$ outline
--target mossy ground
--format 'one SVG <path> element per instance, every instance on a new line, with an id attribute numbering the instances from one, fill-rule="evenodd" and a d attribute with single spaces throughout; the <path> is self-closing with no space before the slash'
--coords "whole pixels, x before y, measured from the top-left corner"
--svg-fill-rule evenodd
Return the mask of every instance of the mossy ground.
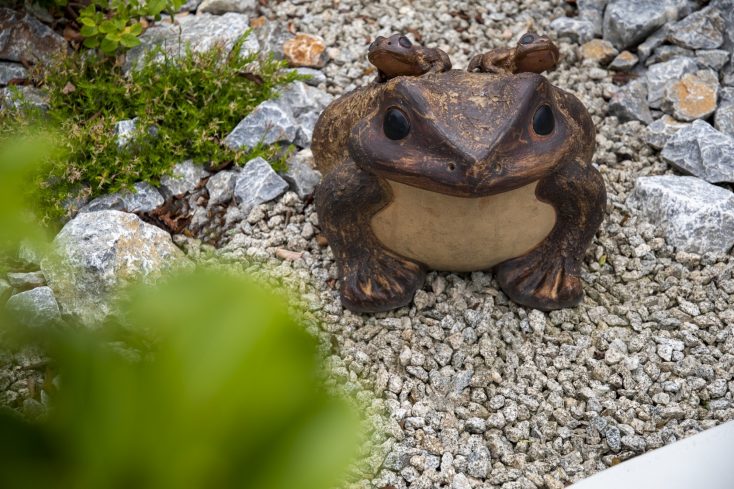
<path id="1" fill-rule="evenodd" d="M 39 216 L 49 225 L 69 215 L 71 202 L 77 202 L 132 186 L 135 182 L 144 181 L 155 184 L 178 163 L 189 158 L 200 164 L 221 167 L 231 163 L 242 164 L 256 156 L 263 156 L 276 167 L 284 165 L 284 153 L 280 147 L 257 147 L 247 151 L 233 150 L 223 145 L 222 141 L 241 119 L 263 101 L 277 96 L 277 88 L 300 78 L 294 73 L 285 69 L 283 63 L 272 58 L 241 52 L 242 43 L 248 33 L 239 40 L 229 53 L 219 46 L 202 54 L 186 50 L 182 57 L 171 57 L 158 50 L 150 51 L 140 69 L 126 75 L 115 59 L 96 55 L 88 51 L 71 54 L 37 76 L 35 81 L 46 89 L 50 98 L 48 110 L 5 110 L 0 112 L 0 142 L 17 134 L 19 128 L 38 126 L 55 133 L 61 150 L 49 156 L 36 174 L 30 193 L 36 203 Z M 138 117 L 135 139 L 125 147 L 118 147 L 114 129 L 117 122 Z"/>

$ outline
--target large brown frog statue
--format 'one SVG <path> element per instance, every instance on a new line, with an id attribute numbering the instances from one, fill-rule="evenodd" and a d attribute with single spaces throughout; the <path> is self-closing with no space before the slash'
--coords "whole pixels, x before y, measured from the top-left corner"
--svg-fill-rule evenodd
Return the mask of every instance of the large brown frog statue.
<path id="1" fill-rule="evenodd" d="M 458 272 L 493 269 L 501 289 L 516 303 L 545 310 L 574 306 L 583 298 L 580 269 L 584 253 L 603 219 L 606 197 L 602 176 L 591 164 L 596 134 L 587 110 L 576 97 L 550 84 L 546 78 L 518 64 L 511 70 L 495 70 L 496 64 L 472 66 L 477 72 L 450 70 L 441 62 L 438 69 L 426 68 L 425 64 L 393 74 L 394 62 L 388 50 L 371 58 L 381 72 L 391 74 L 341 97 L 325 109 L 315 128 L 312 144 L 315 162 L 325 177 L 314 195 L 320 225 L 334 253 L 340 279 L 340 296 L 345 307 L 356 312 L 386 311 L 409 304 L 429 269 Z"/>

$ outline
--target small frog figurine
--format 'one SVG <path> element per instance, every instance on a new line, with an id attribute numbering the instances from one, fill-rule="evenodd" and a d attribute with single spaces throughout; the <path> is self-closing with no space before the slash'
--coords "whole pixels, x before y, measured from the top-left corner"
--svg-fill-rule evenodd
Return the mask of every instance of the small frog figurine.
<path id="1" fill-rule="evenodd" d="M 583 297 L 580 272 L 583 255 L 603 219 L 606 197 L 603 179 L 591 163 L 595 142 L 595 130 L 587 110 L 575 96 L 550 84 L 537 70 L 554 67 L 558 50 L 545 39 L 543 51 L 525 51 L 522 42 L 511 53 L 494 51 L 476 58 L 471 71 L 453 70 L 440 54 L 406 56 L 404 52 L 429 53 L 398 35 L 372 43 L 369 57 L 381 73 L 376 82 L 343 95 L 324 110 L 315 127 L 312 144 L 315 162 L 325 177 L 314 195 L 321 228 L 334 253 L 340 280 L 340 294 L 344 307 L 356 312 L 380 312 L 408 305 L 430 269 L 463 272 L 492 269 L 501 289 L 516 303 L 544 310 L 575 306 Z"/>
<path id="2" fill-rule="evenodd" d="M 419 76 L 426 73 L 447 71 L 451 69 L 451 62 L 448 55 L 443 50 L 423 47 L 410 41 L 409 37 L 399 34 L 395 34 L 387 38 L 380 36 L 370 45 L 368 52 L 368 59 L 378 70 L 377 82 L 382 83 L 398 76 Z"/>
<path id="3" fill-rule="evenodd" d="M 513 74 L 525 72 L 541 73 L 555 68 L 559 59 L 559 50 L 548 37 L 529 32 L 521 37 L 514 48 L 501 48 L 492 50 L 486 53 L 477 55 L 472 58 L 468 67 L 468 71 L 479 71 L 489 73 L 508 73 Z"/>

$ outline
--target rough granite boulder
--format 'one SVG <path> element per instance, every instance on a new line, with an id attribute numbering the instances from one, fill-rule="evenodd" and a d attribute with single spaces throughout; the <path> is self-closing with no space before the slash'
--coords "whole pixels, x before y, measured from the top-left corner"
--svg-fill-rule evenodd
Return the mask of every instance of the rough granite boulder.
<path id="1" fill-rule="evenodd" d="M 234 129 L 224 140 L 224 144 L 234 149 L 249 149 L 254 147 L 258 144 L 291 143 L 295 140 L 298 130 L 298 126 L 291 109 L 278 100 L 267 100 L 256 107 L 253 111 L 240 121 Z"/>
<path id="2" fill-rule="evenodd" d="M 680 122 L 666 114 L 647 126 L 643 138 L 646 143 L 652 147 L 659 150 L 663 148 L 670 137 L 674 135 L 679 130 L 691 124 L 688 123 Z"/>
<path id="3" fill-rule="evenodd" d="M 248 162 L 239 174 L 235 183 L 234 194 L 236 202 L 239 206 L 245 216 L 257 205 L 274 199 L 284 193 L 288 188 L 288 183 L 284 180 L 275 172 L 267 161 L 259 157 Z"/>
<path id="4" fill-rule="evenodd" d="M 22 13 L 6 8 L 0 8 L 0 59 L 7 61 L 40 63 L 49 63 L 57 56 L 66 51 L 68 43 L 60 35 L 28 13 Z"/>
<path id="5" fill-rule="evenodd" d="M 686 0 L 616 0 L 609 3 L 606 8 L 603 21 L 603 37 L 614 45 L 619 51 L 636 45 L 657 29 L 670 21 L 677 20 L 686 4 Z"/>
<path id="6" fill-rule="evenodd" d="M 550 27 L 555 31 L 556 31 L 559 37 L 568 37 L 573 41 L 582 44 L 591 40 L 594 38 L 596 30 L 594 23 L 588 20 L 583 20 L 566 17 L 559 17 L 552 21 Z"/>
<path id="7" fill-rule="evenodd" d="M 229 12 L 254 14 L 258 3 L 257 0 L 203 0 L 199 5 L 197 12 L 198 14 L 207 13 L 218 15 L 224 14 Z"/>
<path id="8" fill-rule="evenodd" d="M 734 193 L 694 177 L 684 176 L 663 175 L 638 178 L 633 191 L 627 201 L 628 206 L 639 211 L 643 218 L 659 227 L 670 244 L 682 251 L 701 254 L 711 252 L 720 254 L 727 253 L 734 245 Z"/>
<path id="9" fill-rule="evenodd" d="M 209 176 L 209 173 L 200 165 L 195 164 L 192 160 L 187 160 L 174 166 L 172 174 L 162 177 L 160 189 L 162 193 L 165 197 L 180 196 L 195 189 L 199 186 L 201 180 Z"/>
<path id="10" fill-rule="evenodd" d="M 321 179 L 321 174 L 313 168 L 313 155 L 310 149 L 304 149 L 296 154 L 288 163 L 288 169 L 282 176 L 290 185 L 291 190 L 297 193 L 302 200 L 312 194 L 319 183 Z"/>
<path id="11" fill-rule="evenodd" d="M 717 107 L 717 99 L 719 87 L 718 75 L 710 70 L 701 70 L 695 73 L 686 73 L 680 79 L 671 81 L 666 85 L 664 97 L 661 103 L 662 110 L 679 120 L 688 122 L 698 119 L 704 119 L 713 114 Z"/>
<path id="12" fill-rule="evenodd" d="M 28 78 L 28 71 L 22 64 L 18 63 L 0 61 L 0 86 L 6 86 L 13 80 Z"/>
<path id="13" fill-rule="evenodd" d="M 206 185 L 209 196 L 208 207 L 212 207 L 218 205 L 222 205 L 232 200 L 234 193 L 235 182 L 240 172 L 239 167 L 231 170 L 223 170 L 211 176 Z"/>
<path id="14" fill-rule="evenodd" d="M 617 117 L 622 122 L 637 120 L 649 125 L 653 121 L 652 116 L 647 104 L 648 96 L 648 90 L 644 79 L 637 79 L 620 88 L 611 98 L 608 105 L 608 110 L 609 114 Z"/>
<path id="15" fill-rule="evenodd" d="M 154 187 L 148 183 L 144 182 L 139 182 L 134 185 L 133 190 L 125 190 L 112 194 L 106 195 L 96 198 L 82 208 L 79 213 L 94 212 L 104 210 L 117 210 L 132 213 L 145 213 L 153 211 L 164 203 L 164 199 L 160 192 Z"/>
<path id="16" fill-rule="evenodd" d="M 11 297 L 7 302 L 5 307 L 10 314 L 15 317 L 18 322 L 28 327 L 36 327 L 52 325 L 61 320 L 61 313 L 53 292 L 51 288 L 45 286 L 19 293 Z"/>
<path id="17" fill-rule="evenodd" d="M 711 183 L 734 182 L 734 138 L 714 129 L 711 125 L 698 119 L 690 125 L 677 131 L 673 136 L 669 138 L 661 153 L 661 158 L 676 168 L 684 172 L 698 177 Z"/>
<path id="18" fill-rule="evenodd" d="M 159 228 L 146 223 L 135 215 L 114 210 L 108 210 L 80 214 L 66 224 L 54 240 L 52 255 L 42 261 L 42 269 L 50 286 L 54 291 L 64 313 L 74 315 L 83 325 L 96 326 L 112 313 L 116 293 L 124 286 L 138 279 L 148 282 L 155 280 L 165 271 L 181 266 L 188 266 L 189 262 L 181 250 L 174 245 L 169 234 Z"/>
<path id="19" fill-rule="evenodd" d="M 722 45 L 724 40 L 723 35 L 724 21 L 718 9 L 710 6 L 693 13 L 678 22 L 671 24 L 667 38 L 670 42 L 689 49 L 715 49 Z"/>
<path id="20" fill-rule="evenodd" d="M 169 23 L 160 23 L 148 29 L 140 36 L 141 44 L 128 52 L 124 67 L 126 71 L 132 69 L 144 58 L 145 54 L 155 47 L 160 46 L 171 56 L 177 56 L 183 54 L 187 45 L 195 52 L 207 51 L 217 45 L 222 45 L 226 51 L 230 51 L 234 44 L 249 28 L 248 17 L 242 14 L 230 12 L 223 15 L 202 14 L 193 16 L 176 17 L 177 26 Z M 260 46 L 255 35 L 249 35 L 242 47 L 242 54 L 257 52 Z M 163 59 L 160 55 L 157 59 Z"/>

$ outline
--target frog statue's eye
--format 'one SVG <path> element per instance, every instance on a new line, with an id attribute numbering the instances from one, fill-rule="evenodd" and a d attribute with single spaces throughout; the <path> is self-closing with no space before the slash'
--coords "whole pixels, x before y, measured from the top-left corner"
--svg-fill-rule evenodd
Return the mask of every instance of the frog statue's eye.
<path id="1" fill-rule="evenodd" d="M 533 129 L 535 133 L 542 136 L 548 135 L 554 130 L 555 124 L 553 112 L 549 105 L 541 105 L 536 111 L 533 117 Z"/>
<path id="2" fill-rule="evenodd" d="M 412 42 L 405 36 L 400 36 L 398 40 L 398 42 L 402 47 L 407 49 L 412 47 Z"/>
<path id="3" fill-rule="evenodd" d="M 535 41 L 535 36 L 532 34 L 524 34 L 519 41 L 519 43 L 525 45 L 530 44 Z"/>
<path id="4" fill-rule="evenodd" d="M 393 107 L 387 110 L 383 124 L 383 131 L 388 138 L 392 140 L 400 140 L 406 137 L 410 131 L 410 122 L 406 114 L 402 110 Z"/>

